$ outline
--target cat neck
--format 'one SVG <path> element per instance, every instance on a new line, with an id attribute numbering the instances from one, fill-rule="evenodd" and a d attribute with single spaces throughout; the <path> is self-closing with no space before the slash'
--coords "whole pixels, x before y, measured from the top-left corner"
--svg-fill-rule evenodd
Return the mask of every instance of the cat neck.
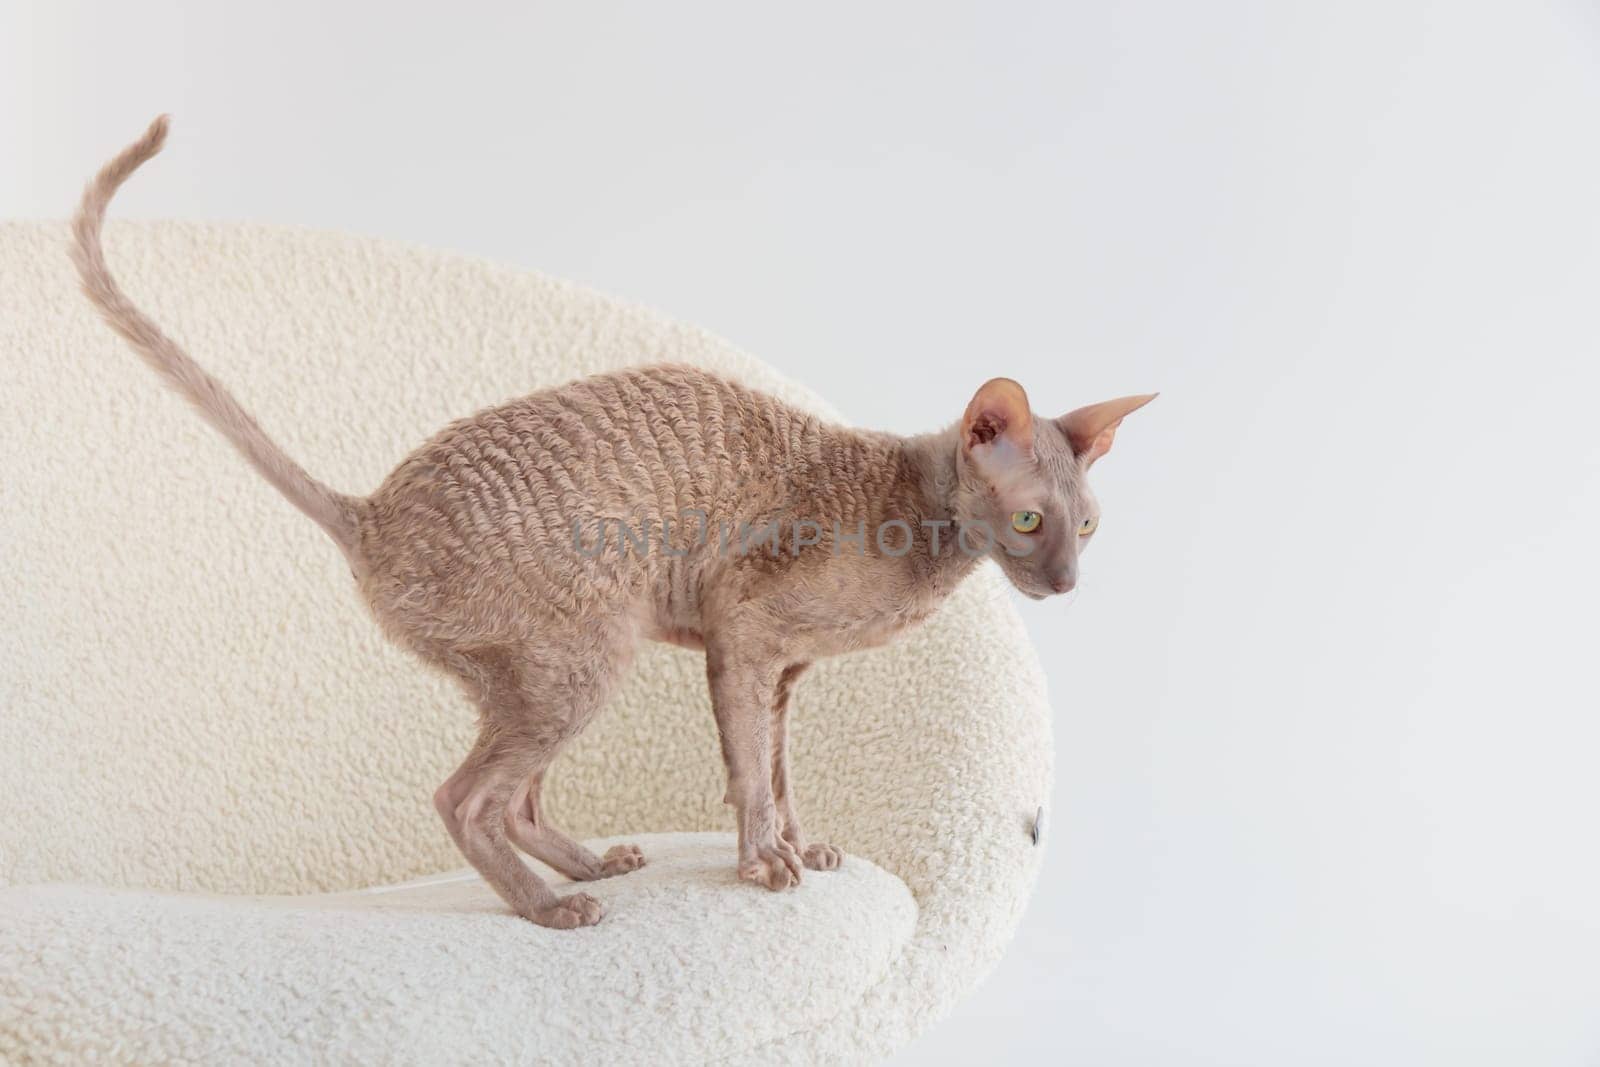
<path id="1" fill-rule="evenodd" d="M 960 579 L 976 565 L 979 557 L 960 551 L 957 540 L 959 531 L 954 504 L 958 482 L 957 461 L 958 429 L 952 427 L 936 432 L 899 438 L 896 442 L 895 506 L 913 529 L 917 549 L 936 563 L 953 578 Z"/>
<path id="2" fill-rule="evenodd" d="M 896 439 L 896 475 L 894 487 L 899 498 L 896 503 L 915 514 L 917 520 L 954 522 L 953 502 L 957 480 L 956 457 L 957 436 L 954 429 Z"/>

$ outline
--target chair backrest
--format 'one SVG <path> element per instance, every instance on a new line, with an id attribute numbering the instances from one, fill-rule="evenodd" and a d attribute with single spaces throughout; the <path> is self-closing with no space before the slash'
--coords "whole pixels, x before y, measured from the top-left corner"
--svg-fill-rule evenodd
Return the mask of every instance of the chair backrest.
<path id="1" fill-rule="evenodd" d="M 386 644 L 358 601 L 339 553 L 99 324 L 75 288 L 60 224 L 0 225 L 0 351 L 6 385 L 0 429 L 0 595 L 0 883 L 61 879 L 232 892 L 284 892 L 359 886 L 464 865 L 431 810 L 431 793 L 467 749 L 473 714 L 453 686 Z M 131 295 L 231 389 L 293 456 L 330 485 L 356 493 L 372 488 L 405 453 L 447 421 L 512 395 L 631 363 L 670 359 L 707 366 L 826 414 L 819 401 L 713 336 L 564 283 L 455 256 L 354 237 L 247 225 L 122 224 L 107 228 L 107 254 Z M 1050 783 L 1050 732 L 1039 667 L 997 574 L 984 570 L 924 629 L 895 647 L 824 664 L 798 694 L 794 762 L 802 810 L 819 837 L 879 860 L 918 889 L 997 861 L 979 839 L 994 834 L 1012 854 Z M 655 645 L 644 651 L 624 691 L 557 765 L 547 789 L 552 818 L 578 836 L 649 830 L 731 828 L 700 656 Z"/>

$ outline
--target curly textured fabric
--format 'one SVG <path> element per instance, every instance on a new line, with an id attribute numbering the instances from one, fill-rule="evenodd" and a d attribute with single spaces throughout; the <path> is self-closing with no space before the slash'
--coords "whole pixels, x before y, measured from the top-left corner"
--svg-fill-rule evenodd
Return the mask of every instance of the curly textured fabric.
<path id="1" fill-rule="evenodd" d="M 471 740 L 471 715 L 455 688 L 386 644 L 358 604 L 338 552 L 120 347 L 76 294 L 62 225 L 0 226 L 0 353 L 7 371 L 6 478 L 0 480 L 0 538 L 11 565 L 0 571 L 0 704 L 0 882 L 55 881 L 221 893 L 301 893 L 358 888 L 460 867 L 429 799 Z M 365 493 L 409 450 L 454 418 L 544 386 L 632 364 L 670 360 L 707 367 L 831 418 L 826 406 L 716 338 L 560 282 L 444 254 L 351 237 L 236 225 L 110 224 L 106 247 L 129 291 L 239 397 L 289 453 L 333 487 Z M 811 831 L 900 878 L 917 901 L 916 931 L 881 979 L 864 984 L 856 1003 L 749 1054 L 770 1062 L 873 1058 L 915 1035 L 994 962 L 1019 918 L 1039 862 L 1027 825 L 1049 792 L 1050 736 L 1040 670 L 999 575 L 986 565 L 923 627 L 890 647 L 818 664 L 797 694 L 792 757 Z M 619 695 L 553 768 L 544 799 L 553 819 L 579 837 L 732 828 L 701 657 L 650 645 Z M 781 966 L 806 967 L 807 946 L 789 945 Z M 512 1026 L 539 1027 L 536 1002 Z M 107 1005 L 130 991 L 104 988 Z"/>
<path id="2" fill-rule="evenodd" d="M 734 841 L 725 834 L 669 834 L 638 837 L 651 863 L 608 887 L 606 921 L 571 937 L 516 919 L 473 871 L 375 890 L 313 896 L 228 898 L 51 885 L 0 892 L 9 916 L 0 925 L 0 1060 L 224 1062 L 448 1063 L 655 1064 L 663 1047 L 694 1061 L 746 1051 L 834 1017 L 885 977 L 915 927 L 915 904 L 900 880 L 859 859 L 807 881 L 807 894 L 742 892 L 726 857 Z M 795 954 L 804 945 L 803 967 L 772 967 L 772 960 Z M 763 981 L 727 981 L 728 974 L 763 974 Z"/>

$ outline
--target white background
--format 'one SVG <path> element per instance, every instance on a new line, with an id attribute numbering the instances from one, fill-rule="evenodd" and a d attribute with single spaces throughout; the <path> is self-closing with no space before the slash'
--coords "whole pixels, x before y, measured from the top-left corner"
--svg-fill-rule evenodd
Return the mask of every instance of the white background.
<path id="1" fill-rule="evenodd" d="M 1600 731 L 1596 679 L 1600 457 L 1595 428 L 1600 278 L 1600 18 L 1592 8 L 1454 3 L 934 5 L 347 5 L 293 2 L 160 4 L 4 1 L 0 44 L 0 216 L 62 217 L 90 171 L 162 109 L 176 114 L 173 147 L 118 200 L 122 215 L 265 220 L 363 232 L 466 251 L 572 278 L 711 327 L 833 399 L 857 422 L 910 432 L 950 422 L 985 377 L 1018 377 L 1042 412 L 1157 388 L 1163 397 L 1130 420 L 1095 475 L 1106 518 L 1074 597 L 1021 606 L 1050 671 L 1059 753 L 1048 862 L 1017 945 L 981 992 L 900 1058 L 903 1063 L 1251 1064 L 1575 1064 L 1600 1062 Z"/>

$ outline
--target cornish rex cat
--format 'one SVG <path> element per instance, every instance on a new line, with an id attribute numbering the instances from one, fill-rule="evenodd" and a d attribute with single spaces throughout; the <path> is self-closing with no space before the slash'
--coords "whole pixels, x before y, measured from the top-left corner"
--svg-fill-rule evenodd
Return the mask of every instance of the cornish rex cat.
<path id="1" fill-rule="evenodd" d="M 327 532 L 344 553 L 363 597 L 388 637 L 459 680 L 480 711 L 480 734 L 469 755 L 434 795 L 437 810 L 462 853 L 518 914 L 547 927 L 597 923 L 602 906 L 588 893 L 559 896 L 518 857 L 517 848 L 578 881 L 635 870 L 645 860 L 633 845 L 595 855 L 548 824 L 540 808 L 541 780 L 558 752 L 602 707 L 641 637 L 703 650 L 728 781 L 725 798 L 738 812 L 739 876 L 775 891 L 799 883 L 802 867 L 827 871 L 842 862 L 839 849 L 806 840 L 796 813 L 786 751 L 787 713 L 795 682 L 816 659 L 879 644 L 926 618 L 983 557 L 995 560 L 1018 590 L 1035 599 L 1070 590 L 1099 514 L 1085 472 L 1109 448 L 1121 419 L 1153 398 L 1139 395 L 1082 408 L 1057 419 L 1035 418 L 1018 383 L 999 377 L 981 386 L 954 427 L 914 438 L 836 427 L 731 381 L 685 366 L 648 366 L 597 376 L 514 400 L 452 424 L 415 451 L 367 498 L 343 495 L 317 482 L 266 437 L 252 417 L 126 297 L 107 270 L 100 235 L 106 206 L 121 182 L 162 147 L 168 124 L 162 116 L 89 184 L 74 223 L 73 256 L 87 294 L 111 325 L 282 493 Z"/>

